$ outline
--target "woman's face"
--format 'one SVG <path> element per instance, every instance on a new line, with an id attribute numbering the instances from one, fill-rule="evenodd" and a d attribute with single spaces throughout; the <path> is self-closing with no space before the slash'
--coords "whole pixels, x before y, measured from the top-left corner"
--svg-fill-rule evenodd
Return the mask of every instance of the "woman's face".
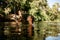
<path id="1" fill-rule="evenodd" d="M 27 19 L 27 21 L 32 21 L 32 17 L 30 16 L 28 16 Z"/>

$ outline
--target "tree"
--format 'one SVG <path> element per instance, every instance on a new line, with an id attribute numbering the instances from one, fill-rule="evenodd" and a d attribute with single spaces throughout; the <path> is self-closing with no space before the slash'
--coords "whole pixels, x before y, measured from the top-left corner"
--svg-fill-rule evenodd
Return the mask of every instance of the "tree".
<path id="1" fill-rule="evenodd" d="M 49 21 L 50 20 L 47 14 L 46 13 L 47 8 L 46 10 L 47 6 L 47 0 L 35 0 L 32 2 L 30 2 L 30 5 L 31 9 L 29 11 L 29 15 L 30 13 L 33 17 L 34 15 L 35 21 L 41 20 L 39 21 Z M 32 7 L 32 5 L 33 5 L 33 6 Z"/>

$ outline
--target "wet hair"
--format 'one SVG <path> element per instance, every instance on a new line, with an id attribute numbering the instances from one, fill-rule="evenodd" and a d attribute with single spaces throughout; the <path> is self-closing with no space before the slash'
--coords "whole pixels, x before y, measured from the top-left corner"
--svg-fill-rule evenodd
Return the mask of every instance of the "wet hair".
<path id="1" fill-rule="evenodd" d="M 34 17 L 31 15 L 27 15 L 30 16 L 31 16 L 32 20 L 32 24 L 34 20 Z"/>

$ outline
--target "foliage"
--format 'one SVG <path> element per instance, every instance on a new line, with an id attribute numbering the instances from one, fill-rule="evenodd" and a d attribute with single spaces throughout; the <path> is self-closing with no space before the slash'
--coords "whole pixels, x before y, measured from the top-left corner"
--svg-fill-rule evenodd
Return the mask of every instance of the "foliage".
<path id="1" fill-rule="evenodd" d="M 59 17 L 60 13 L 59 15 L 60 12 L 58 11 L 59 5 L 58 3 L 54 4 L 52 8 L 50 8 L 47 4 L 47 0 L 17 0 L 19 1 L 15 0 L 1 0 L 0 3 L 1 4 L 0 9 L 0 13 L 2 13 L 0 14 L 5 13 L 5 15 L 9 14 L 10 12 L 14 13 L 18 12 L 16 11 L 19 10 L 19 9 L 24 11 L 25 12 L 26 10 L 26 13 L 32 15 L 34 17 L 35 21 L 57 21 L 58 20 L 59 22 L 60 18 L 59 20 L 60 16 Z"/>

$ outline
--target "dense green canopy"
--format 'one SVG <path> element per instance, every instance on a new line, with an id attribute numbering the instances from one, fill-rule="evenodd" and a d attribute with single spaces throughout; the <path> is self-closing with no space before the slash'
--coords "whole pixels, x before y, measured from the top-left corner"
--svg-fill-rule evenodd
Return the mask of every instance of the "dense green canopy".
<path id="1" fill-rule="evenodd" d="M 60 14 L 59 10 L 56 10 L 59 8 L 59 4 L 57 2 L 55 5 L 54 4 L 52 8 L 49 7 L 47 3 L 47 0 L 17 0 L 19 1 L 15 0 L 0 0 L 0 6 L 1 4 L 0 9 L 0 14 L 6 15 L 10 13 L 10 12 L 14 13 L 18 10 L 20 10 L 18 9 L 22 10 L 28 14 L 32 15 L 35 19 L 35 21 L 40 21 L 38 20 L 43 21 L 57 21 L 58 20 L 59 22 L 60 19 L 59 12 Z"/>

